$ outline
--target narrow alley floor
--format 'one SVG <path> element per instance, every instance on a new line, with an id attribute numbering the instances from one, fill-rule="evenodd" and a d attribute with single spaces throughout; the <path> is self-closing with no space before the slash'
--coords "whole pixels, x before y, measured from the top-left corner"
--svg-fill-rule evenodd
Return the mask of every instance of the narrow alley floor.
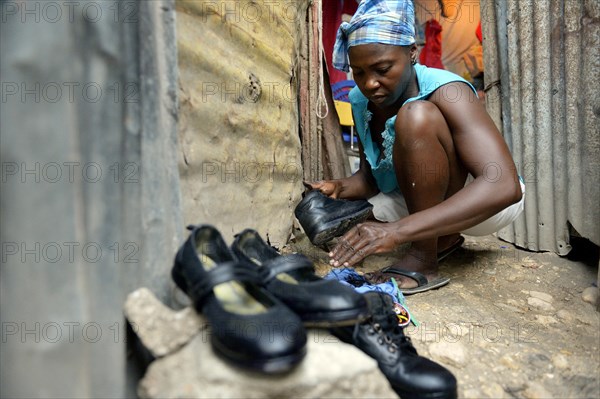
<path id="1" fill-rule="evenodd" d="M 553 253 L 537 253 L 521 250 L 493 236 L 479 237 L 467 237 L 464 246 L 441 264 L 441 274 L 452 278 L 448 285 L 439 289 L 406 297 L 408 307 L 420 326 L 409 326 L 405 330 L 420 353 L 448 367 L 458 377 L 459 398 L 600 398 L 600 314 L 595 306 L 582 300 L 582 292 L 598 280 L 598 248 L 576 249 L 570 259 L 561 257 Z M 318 275 L 325 275 L 330 269 L 326 250 L 312 246 L 303 233 L 296 231 L 296 237 L 291 244 L 291 249 L 309 256 L 315 263 Z M 358 272 L 368 272 L 392 264 L 393 257 L 372 256 L 356 267 Z"/>

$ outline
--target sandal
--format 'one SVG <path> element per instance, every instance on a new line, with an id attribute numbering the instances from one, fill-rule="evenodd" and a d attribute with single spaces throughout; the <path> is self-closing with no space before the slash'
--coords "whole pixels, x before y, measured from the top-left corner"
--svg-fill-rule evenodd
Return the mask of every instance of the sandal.
<path id="1" fill-rule="evenodd" d="M 438 252 L 437 257 L 437 259 L 438 263 L 445 259 L 446 258 L 460 248 L 463 244 L 465 240 L 465 238 L 461 235 L 451 246 L 442 251 Z"/>
<path id="2" fill-rule="evenodd" d="M 365 278 L 371 283 L 372 281 L 377 279 L 385 274 L 395 274 L 413 279 L 418 283 L 417 287 L 405 288 L 399 286 L 398 289 L 405 295 L 415 294 L 441 287 L 449 283 L 450 278 L 440 277 L 430 281 L 421 273 L 392 267 L 388 267 L 376 272 L 365 274 Z"/>

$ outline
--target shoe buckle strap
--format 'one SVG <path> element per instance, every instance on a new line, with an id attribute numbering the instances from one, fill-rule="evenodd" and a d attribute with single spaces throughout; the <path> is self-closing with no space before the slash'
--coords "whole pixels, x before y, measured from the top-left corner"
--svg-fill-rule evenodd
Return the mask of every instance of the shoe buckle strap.
<path id="1" fill-rule="evenodd" d="M 214 287 L 220 284 L 231 281 L 247 282 L 260 285 L 262 282 L 262 278 L 256 271 L 245 266 L 241 263 L 232 261 L 218 264 L 216 267 L 208 271 L 201 280 L 200 280 L 192 287 L 192 291 L 195 295 L 197 302 L 201 305 L 212 292 Z"/>
<path id="2" fill-rule="evenodd" d="M 266 283 L 275 278 L 278 274 L 285 273 L 302 269 L 306 269 L 314 272 L 314 265 L 306 256 L 299 254 L 292 254 L 288 255 L 279 256 L 269 261 L 263 263 L 263 267 L 261 268 L 259 273 L 263 279 L 263 282 Z"/>

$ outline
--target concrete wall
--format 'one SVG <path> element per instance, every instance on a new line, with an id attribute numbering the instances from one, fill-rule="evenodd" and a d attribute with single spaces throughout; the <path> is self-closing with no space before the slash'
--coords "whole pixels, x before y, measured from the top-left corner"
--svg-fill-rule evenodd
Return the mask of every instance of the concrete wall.
<path id="1" fill-rule="evenodd" d="M 125 397 L 133 393 L 127 389 L 125 327 L 122 306 L 126 294 L 143 285 L 167 302 L 171 283 L 168 274 L 174 254 L 183 236 L 179 183 L 176 159 L 176 58 L 174 6 L 170 0 L 150 1 L 2 2 L 0 17 L 2 100 L 0 112 L 2 184 L 0 192 L 2 257 L 0 287 L 2 342 L 0 346 L 0 396 L 8 398 Z"/>
<path id="2" fill-rule="evenodd" d="M 299 132 L 297 60 L 298 54 L 299 26 L 304 23 L 300 16 L 306 14 L 307 2 L 206 1 L 177 1 L 177 42 L 179 54 L 179 84 L 180 108 L 179 139 L 180 143 L 179 164 L 185 222 L 190 224 L 207 223 L 215 225 L 228 240 L 245 228 L 253 228 L 278 246 L 284 245 L 290 236 L 293 220 L 293 209 L 299 201 L 302 188 L 302 169 Z"/>
<path id="3" fill-rule="evenodd" d="M 306 30 L 308 2 L 198 1 L 89 1 L 73 2 L 2 2 L 0 37 L 2 78 L 2 106 L 0 110 L 2 185 L 0 192 L 2 256 L 0 287 L 2 342 L 0 349 L 0 397 L 135 397 L 136 375 L 128 356 L 122 305 L 126 294 L 140 287 L 148 287 L 165 303 L 170 304 L 173 285 L 169 276 L 173 256 L 185 237 L 185 223 L 213 223 L 229 238 L 245 227 L 255 228 L 275 245 L 285 245 L 291 231 L 293 210 L 301 195 L 303 174 L 300 147 L 297 74 L 301 29 Z"/>

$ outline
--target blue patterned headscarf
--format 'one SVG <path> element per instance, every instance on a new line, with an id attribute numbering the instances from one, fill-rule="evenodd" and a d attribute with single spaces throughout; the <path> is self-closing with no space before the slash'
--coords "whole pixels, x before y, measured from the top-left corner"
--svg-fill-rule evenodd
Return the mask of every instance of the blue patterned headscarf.
<path id="1" fill-rule="evenodd" d="M 338 30 L 333 53 L 333 65 L 336 69 L 347 72 L 349 71 L 348 48 L 359 44 L 378 43 L 405 46 L 415 43 L 414 10 L 413 0 L 362 0 L 350 22 L 343 22 Z"/>

